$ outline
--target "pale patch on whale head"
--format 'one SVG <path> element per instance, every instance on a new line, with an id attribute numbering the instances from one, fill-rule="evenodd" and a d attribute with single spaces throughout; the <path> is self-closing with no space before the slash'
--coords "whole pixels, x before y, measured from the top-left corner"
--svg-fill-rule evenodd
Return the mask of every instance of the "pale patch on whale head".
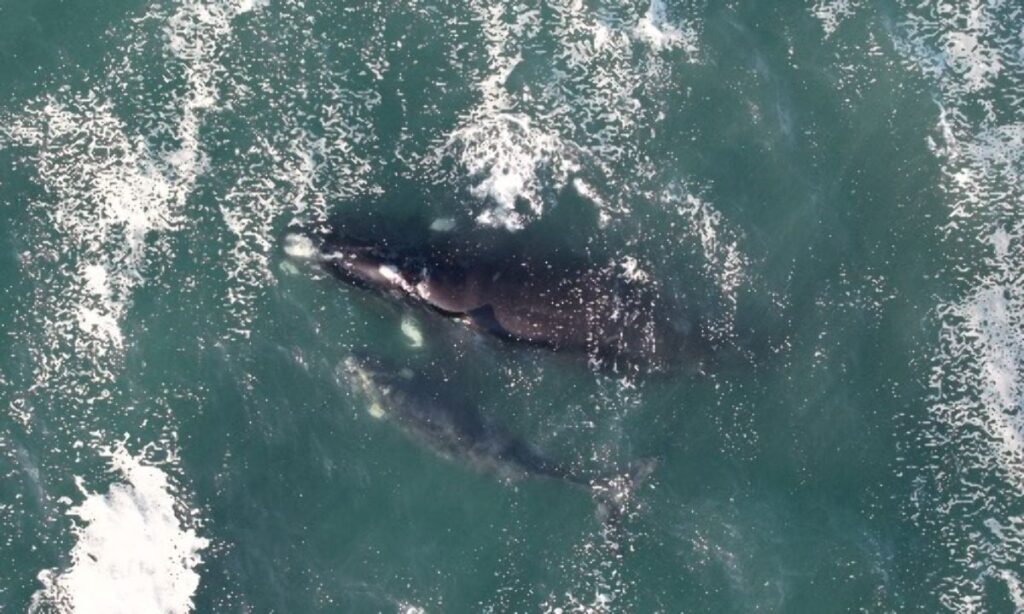
<path id="1" fill-rule="evenodd" d="M 367 412 L 376 419 L 382 419 L 387 415 L 385 398 L 389 395 L 390 389 L 386 386 L 380 386 L 375 382 L 371 372 L 361 366 L 358 360 L 353 357 L 347 357 L 344 362 L 345 367 L 349 373 L 349 378 L 354 388 L 363 394 L 368 401 Z"/>
<path id="2" fill-rule="evenodd" d="M 312 240 L 305 236 L 297 234 L 290 234 L 285 237 L 284 246 L 284 250 L 285 254 L 292 258 L 309 260 L 314 259 L 318 256 L 318 251 Z"/>
<path id="3" fill-rule="evenodd" d="M 429 276 L 429 272 L 426 268 L 420 271 L 420 281 L 415 286 L 415 293 L 422 299 L 429 301 L 431 294 Z"/>
<path id="4" fill-rule="evenodd" d="M 413 296 L 417 295 L 417 288 L 411 285 L 399 269 L 393 265 L 389 264 L 382 264 L 377 267 L 377 272 L 383 280 L 395 287 L 400 289 L 406 293 Z"/>
<path id="5" fill-rule="evenodd" d="M 381 404 L 377 402 L 373 402 L 368 406 L 367 410 L 370 416 L 376 419 L 382 419 L 386 417 L 386 412 Z"/>
<path id="6" fill-rule="evenodd" d="M 378 267 L 378 271 L 381 276 L 388 281 L 399 285 L 403 280 L 397 268 L 392 265 L 385 264 Z"/>

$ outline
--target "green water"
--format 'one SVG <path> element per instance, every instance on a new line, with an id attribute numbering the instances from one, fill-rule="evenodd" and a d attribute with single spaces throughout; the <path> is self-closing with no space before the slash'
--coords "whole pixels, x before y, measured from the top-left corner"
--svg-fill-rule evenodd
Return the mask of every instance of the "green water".
<path id="1" fill-rule="evenodd" d="M 1013 2 L 637 2 L 453 3 L 200 0 L 70 3 L 5 0 L 0 6 L 0 333 L 6 342 L 0 370 L 0 611 L 81 612 L 776 612 L 907 611 L 1008 612 L 1024 610 L 1024 304 L 1024 39 L 1024 13 Z M 396 236 L 426 240 L 435 221 L 454 222 L 453 234 L 575 253 L 596 265 L 636 272 L 707 321 L 715 340 L 757 355 L 705 373 L 614 376 L 576 359 L 486 339 L 462 326 L 346 286 L 283 251 L 286 234 L 370 215 Z M 436 455 L 370 415 L 342 372 L 343 359 L 359 349 L 449 372 L 453 387 L 482 413 L 563 462 L 594 471 L 620 470 L 641 456 L 658 458 L 658 469 L 630 496 L 620 532 L 607 538 L 590 493 L 552 480 L 506 483 Z M 425 344 L 415 348 L 402 325 L 419 329 Z"/>

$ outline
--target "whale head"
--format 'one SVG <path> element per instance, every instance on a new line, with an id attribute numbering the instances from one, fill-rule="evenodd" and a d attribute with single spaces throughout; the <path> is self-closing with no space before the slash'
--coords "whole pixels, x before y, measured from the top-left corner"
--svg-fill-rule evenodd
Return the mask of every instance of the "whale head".
<path id="1" fill-rule="evenodd" d="M 343 281 L 362 287 L 381 291 L 412 295 L 417 294 L 417 285 L 421 280 L 420 270 L 405 258 L 385 245 L 377 244 L 368 244 L 355 240 L 334 236 L 320 242 L 315 247 L 315 255 L 310 258 L 319 262 L 324 268 Z M 289 252 L 290 244 L 286 244 L 286 253 L 299 252 L 295 247 Z M 311 249 L 302 249 L 301 254 L 309 253 Z"/>
<path id="2" fill-rule="evenodd" d="M 343 363 L 345 373 L 353 389 L 362 395 L 368 403 L 367 410 L 373 417 L 380 418 L 388 417 L 395 407 L 403 402 L 403 385 L 413 378 L 412 372 L 406 368 L 397 369 L 380 358 L 355 350 Z"/>

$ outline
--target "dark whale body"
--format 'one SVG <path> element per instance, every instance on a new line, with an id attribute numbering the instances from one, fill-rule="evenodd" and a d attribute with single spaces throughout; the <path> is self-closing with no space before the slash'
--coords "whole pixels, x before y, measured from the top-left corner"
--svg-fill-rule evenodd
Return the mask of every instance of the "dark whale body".
<path id="1" fill-rule="evenodd" d="M 659 370 L 680 362 L 699 370 L 709 353 L 696 323 L 659 294 L 658 285 L 617 264 L 597 265 L 565 257 L 541 257 L 518 253 L 495 254 L 454 248 L 450 245 L 392 248 L 382 244 L 367 244 L 335 235 L 314 240 L 319 263 L 340 280 L 419 305 L 505 340 L 544 347 L 556 351 L 584 354 L 603 368 L 615 371 L 635 369 Z"/>

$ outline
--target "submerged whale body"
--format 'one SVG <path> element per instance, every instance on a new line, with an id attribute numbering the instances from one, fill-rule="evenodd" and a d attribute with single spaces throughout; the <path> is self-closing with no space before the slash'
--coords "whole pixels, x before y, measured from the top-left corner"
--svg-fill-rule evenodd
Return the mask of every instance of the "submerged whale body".
<path id="1" fill-rule="evenodd" d="M 593 492 L 607 517 L 618 514 L 630 493 L 654 468 L 654 461 L 649 459 L 636 463 L 628 473 L 617 476 L 590 475 L 554 461 L 542 455 L 526 442 L 497 425 L 488 423 L 474 407 L 454 392 L 455 384 L 435 382 L 414 373 L 408 369 L 396 369 L 378 357 L 356 353 L 345 360 L 344 366 L 352 387 L 366 398 L 369 414 L 395 425 L 410 438 L 445 458 L 465 463 L 477 470 L 495 475 L 504 481 L 511 481 L 532 477 L 550 478 L 585 487 Z"/>
<path id="2" fill-rule="evenodd" d="M 351 385 L 367 399 L 369 414 L 394 424 L 409 437 L 447 459 L 461 461 L 479 471 L 493 474 L 503 480 L 512 481 L 528 477 L 548 477 L 587 486 L 593 480 L 544 457 L 523 441 L 499 427 L 486 423 L 478 411 L 459 397 L 407 369 L 396 369 L 379 358 L 366 355 L 352 355 L 344 363 Z"/>
<path id="3" fill-rule="evenodd" d="M 604 368 L 614 370 L 640 368 L 657 370 L 681 361 L 699 370 L 708 352 L 695 322 L 677 312 L 658 292 L 657 284 L 619 265 L 596 266 L 586 262 L 512 254 L 481 254 L 440 245 L 395 249 L 382 244 L 367 244 L 334 235 L 320 239 L 305 239 L 303 251 L 344 282 L 425 307 L 438 314 L 465 323 L 475 329 L 506 340 L 545 347 L 557 351 L 584 354 Z"/>

